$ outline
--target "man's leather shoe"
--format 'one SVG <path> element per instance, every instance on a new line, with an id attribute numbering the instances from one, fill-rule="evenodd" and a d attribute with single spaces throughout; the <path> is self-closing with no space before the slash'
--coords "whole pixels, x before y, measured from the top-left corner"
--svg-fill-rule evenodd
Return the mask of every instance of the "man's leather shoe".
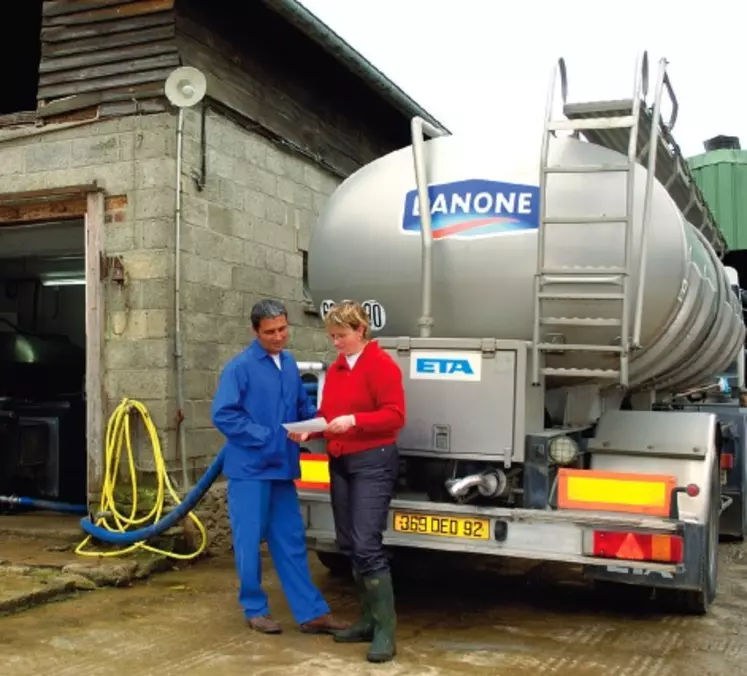
<path id="1" fill-rule="evenodd" d="M 260 616 L 248 619 L 248 623 L 251 628 L 259 633 L 270 634 L 278 634 L 282 633 L 282 628 L 279 623 L 278 623 L 269 616 Z"/>
<path id="2" fill-rule="evenodd" d="M 350 624 L 336 619 L 331 614 L 326 614 L 300 625 L 300 632 L 312 634 L 333 634 L 339 631 L 343 631 L 349 628 Z"/>

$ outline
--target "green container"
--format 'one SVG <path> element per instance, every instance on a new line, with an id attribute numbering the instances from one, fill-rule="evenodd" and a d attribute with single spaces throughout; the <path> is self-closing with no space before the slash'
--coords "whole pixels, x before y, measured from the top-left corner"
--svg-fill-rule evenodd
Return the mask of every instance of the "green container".
<path id="1" fill-rule="evenodd" d="M 688 162 L 697 183 L 713 214 L 720 229 L 723 233 L 730 251 L 747 250 L 747 150 L 719 149 L 689 158 Z"/>

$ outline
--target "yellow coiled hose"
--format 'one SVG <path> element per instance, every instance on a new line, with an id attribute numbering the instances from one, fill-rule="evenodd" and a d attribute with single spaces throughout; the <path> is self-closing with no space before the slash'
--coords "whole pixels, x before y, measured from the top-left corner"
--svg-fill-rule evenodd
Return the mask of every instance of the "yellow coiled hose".
<path id="1" fill-rule="evenodd" d="M 105 514 L 96 521 L 96 525 L 113 532 L 125 533 L 128 527 L 142 527 L 150 522 L 154 523 L 160 520 L 164 512 L 167 490 L 175 505 L 179 505 L 182 501 L 170 481 L 156 428 L 146 407 L 140 401 L 124 398 L 109 418 L 106 431 L 105 471 L 99 510 L 99 514 Z M 138 510 L 138 491 L 137 474 L 131 440 L 130 417 L 133 411 L 140 415 L 151 442 L 157 479 L 157 490 L 155 502 L 149 513 L 139 518 L 135 518 Z M 99 557 L 109 557 L 125 555 L 138 549 L 180 560 L 194 559 L 205 551 L 208 541 L 206 529 L 197 516 L 191 512 L 187 514 L 201 534 L 202 542 L 198 549 L 192 553 L 182 554 L 167 551 L 139 542 L 120 550 L 102 551 L 85 550 L 92 538 L 89 534 L 76 548 L 75 553 L 82 556 Z M 122 514 L 117 507 L 115 494 L 124 447 L 126 448 L 131 486 L 132 501 L 129 516 Z"/>

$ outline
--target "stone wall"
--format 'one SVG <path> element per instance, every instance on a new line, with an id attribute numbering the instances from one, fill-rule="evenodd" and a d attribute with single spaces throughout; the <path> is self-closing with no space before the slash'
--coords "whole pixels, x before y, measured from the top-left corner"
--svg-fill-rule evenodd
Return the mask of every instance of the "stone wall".
<path id="1" fill-rule="evenodd" d="M 207 465 L 223 441 L 210 422 L 210 408 L 220 370 L 226 361 L 246 347 L 251 338 L 250 309 L 262 297 L 281 299 L 287 306 L 292 330 L 291 348 L 299 360 L 319 359 L 328 356 L 329 345 L 318 317 L 304 311 L 303 260 L 314 218 L 339 180 L 304 159 L 279 148 L 261 136 L 242 127 L 214 110 L 208 112 L 206 123 L 206 181 L 201 191 L 193 178 L 201 167 L 200 134 L 200 114 L 189 110 L 185 121 L 183 228 L 183 307 L 186 412 L 190 463 L 197 472 Z"/>
<path id="2" fill-rule="evenodd" d="M 170 336 L 173 325 L 173 215 L 175 195 L 175 120 L 172 114 L 160 114 L 149 116 L 136 116 L 38 132 L 30 128 L 3 131 L 0 135 L 0 192 L 16 192 L 97 183 L 110 195 L 124 197 L 117 201 L 118 210 L 107 212 L 104 235 L 104 245 L 107 255 L 122 255 L 128 281 L 122 291 L 110 286 L 106 292 L 104 361 L 107 407 L 105 419 L 123 396 L 139 399 L 148 407 L 159 430 L 167 430 L 171 417 L 167 403 L 173 380 L 173 362 Z M 151 457 L 146 448 L 143 460 L 148 463 Z"/>

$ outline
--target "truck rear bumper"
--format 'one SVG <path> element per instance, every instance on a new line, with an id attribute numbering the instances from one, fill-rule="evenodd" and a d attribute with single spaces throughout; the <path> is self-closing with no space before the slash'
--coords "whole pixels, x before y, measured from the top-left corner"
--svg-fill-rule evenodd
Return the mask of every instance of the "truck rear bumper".
<path id="1" fill-rule="evenodd" d="M 384 534 L 384 544 L 388 546 L 464 552 L 536 560 L 563 562 L 607 569 L 616 566 L 623 566 L 631 571 L 642 570 L 678 577 L 685 572 L 683 564 L 596 557 L 592 554 L 594 531 L 616 531 L 663 535 L 683 535 L 699 525 L 685 522 L 646 516 L 599 512 L 563 510 L 555 511 L 497 508 L 482 508 L 473 506 L 404 500 L 394 500 L 391 505 L 387 530 Z M 328 493 L 299 492 L 310 546 L 318 550 L 335 551 L 334 523 Z M 468 530 L 475 531 L 479 522 L 480 537 L 454 536 L 447 534 L 460 529 L 465 520 L 470 523 Z M 432 531 L 431 523 L 441 527 L 442 534 L 425 534 L 412 531 L 412 523 Z M 402 532 L 403 519 L 398 514 L 407 514 L 406 523 L 411 532 Z M 395 529 L 395 517 L 400 527 Z"/>

